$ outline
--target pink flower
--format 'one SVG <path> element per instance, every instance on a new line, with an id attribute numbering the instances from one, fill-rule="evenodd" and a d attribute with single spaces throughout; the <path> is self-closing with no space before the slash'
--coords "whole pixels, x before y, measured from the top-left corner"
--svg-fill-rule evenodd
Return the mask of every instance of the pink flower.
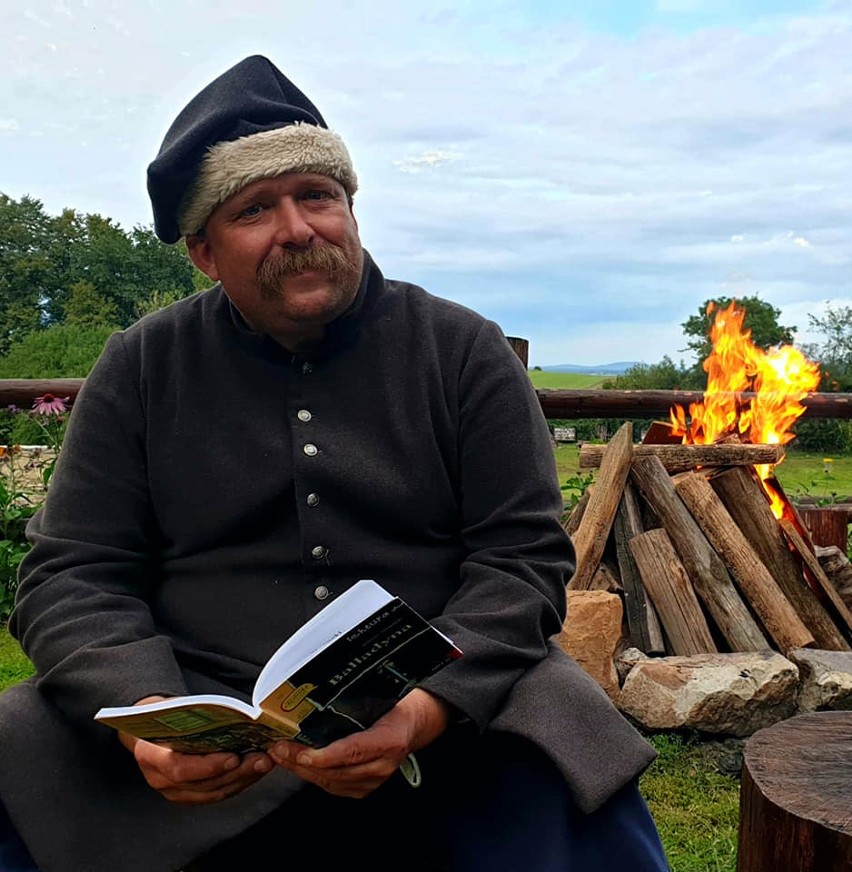
<path id="1" fill-rule="evenodd" d="M 46 393 L 43 395 L 35 398 L 33 405 L 33 411 L 38 414 L 51 415 L 59 415 L 66 411 L 70 396 L 63 399 L 56 397 L 52 394 Z"/>

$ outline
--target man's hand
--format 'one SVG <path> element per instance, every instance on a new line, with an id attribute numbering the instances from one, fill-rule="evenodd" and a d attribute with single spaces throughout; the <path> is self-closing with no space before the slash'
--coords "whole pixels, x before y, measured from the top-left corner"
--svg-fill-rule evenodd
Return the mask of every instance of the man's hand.
<path id="1" fill-rule="evenodd" d="M 266 754 L 257 752 L 242 756 L 228 752 L 199 755 L 183 754 L 120 732 L 119 740 L 133 755 L 147 783 L 169 801 L 190 804 L 204 804 L 217 802 L 241 792 L 272 770 L 274 764 Z M 165 697 L 149 697 L 135 703 L 139 705 L 156 701 Z"/>
<path id="2" fill-rule="evenodd" d="M 333 795 L 362 798 L 373 792 L 393 774 L 408 754 L 428 745 L 444 732 L 449 722 L 449 709 L 446 704 L 422 689 L 415 688 L 389 712 L 369 729 L 349 736 L 320 749 L 310 749 L 300 743 L 283 741 L 269 748 L 270 757 L 279 765 Z"/>

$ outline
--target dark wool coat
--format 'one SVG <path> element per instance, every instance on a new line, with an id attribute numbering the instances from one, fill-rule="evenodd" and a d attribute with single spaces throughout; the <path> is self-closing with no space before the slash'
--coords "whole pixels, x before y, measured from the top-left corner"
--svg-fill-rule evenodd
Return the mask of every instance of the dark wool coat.
<path id="1" fill-rule="evenodd" d="M 523 734 L 546 751 L 561 769 L 581 809 L 592 810 L 649 764 L 654 753 L 590 679 L 549 640 L 561 627 L 574 552 L 559 523 L 561 503 L 546 424 L 523 367 L 494 323 L 409 284 L 385 280 L 367 256 L 359 298 L 310 356 L 293 355 L 247 327 L 220 287 L 190 297 L 113 336 L 78 398 L 46 505 L 28 529 L 34 546 L 25 563 L 11 628 L 38 669 L 38 677 L 0 695 L 0 797 L 44 872 L 170 872 L 219 841 L 245 829 L 298 790 L 296 778 L 277 770 L 237 797 L 209 807 L 171 805 L 145 785 L 130 754 L 92 716 L 101 706 L 129 704 L 152 693 L 225 692 L 248 697 L 260 667 L 281 642 L 333 597 L 361 578 L 373 578 L 435 622 L 464 650 L 464 657 L 429 680 L 426 686 L 484 728 Z"/>

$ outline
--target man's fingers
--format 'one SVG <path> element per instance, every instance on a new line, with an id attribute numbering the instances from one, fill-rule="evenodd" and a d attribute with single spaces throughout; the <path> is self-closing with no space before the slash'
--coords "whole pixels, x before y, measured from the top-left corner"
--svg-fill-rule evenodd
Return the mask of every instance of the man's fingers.
<path id="1" fill-rule="evenodd" d="M 274 768 L 273 761 L 264 753 L 248 754 L 241 758 L 237 754 L 221 753 L 206 755 L 185 755 L 140 740 L 134 747 L 134 754 L 141 771 L 149 785 L 171 801 L 186 803 L 207 803 L 219 801 L 245 789 Z"/>

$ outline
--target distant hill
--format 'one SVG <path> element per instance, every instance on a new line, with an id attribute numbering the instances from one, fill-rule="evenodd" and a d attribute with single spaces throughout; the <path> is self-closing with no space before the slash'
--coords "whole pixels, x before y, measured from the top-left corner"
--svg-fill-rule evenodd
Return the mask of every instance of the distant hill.
<path id="1" fill-rule="evenodd" d="M 621 375 L 628 369 L 639 364 L 639 361 L 619 361 L 611 363 L 595 366 L 587 366 L 572 364 L 566 364 L 547 366 L 541 366 L 542 371 L 607 375 Z"/>

